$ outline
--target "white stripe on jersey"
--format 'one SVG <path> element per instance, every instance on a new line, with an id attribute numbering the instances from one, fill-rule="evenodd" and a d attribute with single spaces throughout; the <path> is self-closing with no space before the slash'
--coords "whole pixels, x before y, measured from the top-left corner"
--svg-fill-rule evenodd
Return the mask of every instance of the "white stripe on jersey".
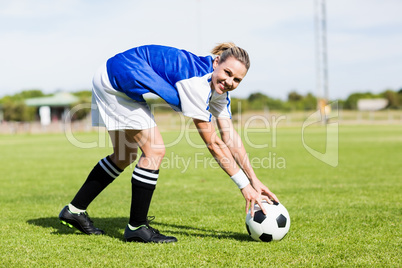
<path id="1" fill-rule="evenodd" d="M 194 77 L 178 81 L 175 86 L 177 87 L 179 94 L 181 104 L 181 108 L 184 115 L 193 118 L 199 119 L 205 121 L 211 121 L 211 113 L 216 117 L 220 117 L 231 118 L 230 109 L 230 99 L 228 94 L 218 94 L 214 91 L 212 91 L 209 81 L 213 73 L 210 73 L 201 77 Z"/>

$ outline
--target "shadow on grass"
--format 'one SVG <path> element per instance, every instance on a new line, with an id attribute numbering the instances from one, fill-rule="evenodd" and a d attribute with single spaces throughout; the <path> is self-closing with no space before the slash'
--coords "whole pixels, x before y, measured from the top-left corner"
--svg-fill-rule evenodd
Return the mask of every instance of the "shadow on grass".
<path id="1" fill-rule="evenodd" d="M 123 240 L 123 234 L 124 228 L 127 223 L 128 219 L 126 218 L 94 218 L 90 218 L 95 222 L 95 226 L 105 231 L 107 236 L 114 238 L 119 238 L 117 239 Z M 85 235 L 74 228 L 70 228 L 66 226 L 61 224 L 58 217 L 48 217 L 44 218 L 40 218 L 28 220 L 27 223 L 45 228 L 51 228 L 51 234 L 64 235 Z"/>
<path id="2" fill-rule="evenodd" d="M 181 225 L 166 223 L 160 223 L 154 220 L 150 226 L 163 229 L 163 234 L 170 235 L 174 235 L 200 237 L 208 237 L 220 239 L 232 239 L 240 241 L 253 241 L 246 233 L 240 233 L 228 231 L 216 230 L 191 226 Z M 105 231 L 107 236 L 124 241 L 123 235 L 124 229 L 128 221 L 128 218 L 118 217 L 116 218 L 91 218 L 95 222 L 95 226 Z M 75 229 L 68 228 L 60 223 L 58 217 L 48 217 L 44 218 L 40 218 L 28 220 L 27 223 L 45 228 L 52 229 L 51 234 L 60 235 L 83 235 L 82 233 Z"/>
<path id="3" fill-rule="evenodd" d="M 159 223 L 155 222 L 155 226 L 163 226 L 168 228 L 162 228 L 170 234 L 175 234 L 183 236 L 206 237 L 210 237 L 220 239 L 234 239 L 240 241 L 253 241 L 250 236 L 245 233 L 240 233 L 229 231 L 217 230 L 205 228 L 201 228 L 192 226 L 181 225 L 165 223 Z"/>

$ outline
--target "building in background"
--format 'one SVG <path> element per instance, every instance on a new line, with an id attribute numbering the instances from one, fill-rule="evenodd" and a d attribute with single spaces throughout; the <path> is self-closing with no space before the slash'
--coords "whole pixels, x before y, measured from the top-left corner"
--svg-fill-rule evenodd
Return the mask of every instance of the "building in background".
<path id="1" fill-rule="evenodd" d="M 359 99 L 357 102 L 357 107 L 359 111 L 375 111 L 385 109 L 388 105 L 389 101 L 387 99 L 381 98 L 377 98 L 375 99 Z"/>
<path id="2" fill-rule="evenodd" d="M 64 120 L 69 111 L 71 106 L 79 101 L 79 98 L 69 93 L 65 92 L 60 92 L 51 96 L 26 99 L 25 102 L 26 105 L 32 107 L 38 107 L 37 114 L 40 121 L 43 126 L 49 125 L 52 122 L 61 121 L 59 120 Z"/>

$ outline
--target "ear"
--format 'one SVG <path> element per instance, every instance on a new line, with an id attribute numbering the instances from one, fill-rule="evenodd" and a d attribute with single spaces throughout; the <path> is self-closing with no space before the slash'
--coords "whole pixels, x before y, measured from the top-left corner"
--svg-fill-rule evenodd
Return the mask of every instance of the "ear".
<path id="1" fill-rule="evenodd" d="M 213 69 L 215 69 L 219 63 L 220 59 L 220 56 L 216 56 L 213 62 Z"/>

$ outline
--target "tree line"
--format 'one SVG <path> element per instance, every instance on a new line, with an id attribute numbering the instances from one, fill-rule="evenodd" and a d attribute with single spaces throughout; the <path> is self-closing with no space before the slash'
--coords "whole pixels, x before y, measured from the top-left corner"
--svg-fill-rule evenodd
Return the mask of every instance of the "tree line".
<path id="1" fill-rule="evenodd" d="M 304 95 L 300 94 L 296 91 L 289 92 L 286 100 L 271 97 L 262 93 L 258 92 L 250 94 L 247 98 L 232 98 L 231 106 L 233 113 L 241 113 L 247 111 L 273 110 L 282 111 L 313 110 L 317 109 L 317 97 L 310 93 Z M 23 91 L 13 95 L 7 95 L 0 99 L 0 113 L 5 121 L 14 121 L 27 122 L 36 120 L 38 116 L 37 107 L 30 107 L 25 104 L 25 100 L 30 98 L 45 97 L 53 94 L 46 94 L 37 89 Z M 374 94 L 370 92 L 360 93 L 353 93 L 344 100 L 337 100 L 339 108 L 353 110 L 357 109 L 357 103 L 359 99 L 367 99 L 384 98 L 388 100 L 388 105 L 387 109 L 402 109 L 402 89 L 396 91 L 388 89 L 378 94 Z M 78 104 L 87 103 L 91 103 L 91 91 L 87 90 L 83 90 L 77 92 L 71 93 L 79 98 L 78 102 L 71 105 L 73 107 Z M 165 103 L 161 98 L 147 98 L 148 105 L 158 104 L 155 109 L 162 111 L 171 109 L 166 105 L 160 105 Z M 75 119 L 82 119 L 90 113 L 89 109 L 84 109 L 75 114 Z"/>

